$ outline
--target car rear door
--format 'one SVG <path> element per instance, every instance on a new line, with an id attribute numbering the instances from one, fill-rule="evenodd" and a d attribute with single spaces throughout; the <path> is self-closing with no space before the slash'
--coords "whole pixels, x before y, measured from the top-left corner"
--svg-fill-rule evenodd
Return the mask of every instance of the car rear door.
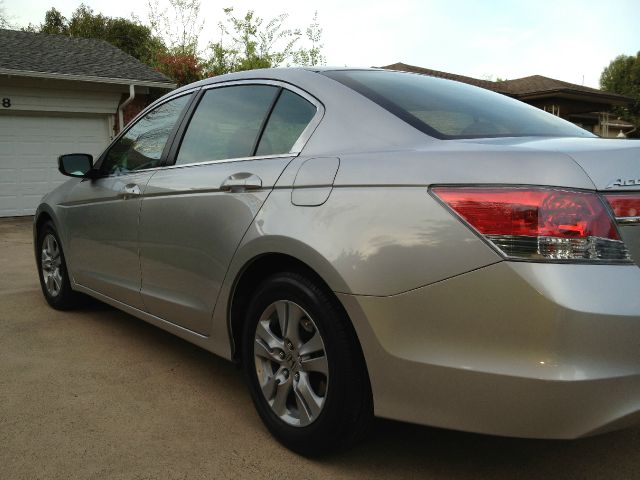
<path id="1" fill-rule="evenodd" d="M 277 82 L 257 82 L 244 81 L 202 89 L 192 117 L 174 143 L 171 154 L 175 165 L 161 169 L 149 181 L 141 206 L 140 229 L 140 257 L 142 277 L 142 297 L 148 313 L 203 335 L 209 334 L 213 310 L 229 264 L 240 241 L 286 166 L 297 154 L 319 120 L 322 107 L 317 101 L 293 87 L 284 88 Z"/>

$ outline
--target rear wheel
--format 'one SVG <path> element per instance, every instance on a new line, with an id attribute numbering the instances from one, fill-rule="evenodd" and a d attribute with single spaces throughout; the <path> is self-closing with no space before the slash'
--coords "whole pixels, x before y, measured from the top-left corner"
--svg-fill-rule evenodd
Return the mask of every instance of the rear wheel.
<path id="1" fill-rule="evenodd" d="M 288 448 L 305 455 L 316 456 L 335 450 L 345 449 L 362 437 L 373 415 L 370 387 L 362 353 L 347 318 L 330 295 L 312 281 L 296 273 L 283 273 L 272 276 L 261 285 L 250 303 L 243 336 L 243 363 L 253 401 L 263 421 L 273 435 Z"/>
<path id="2" fill-rule="evenodd" d="M 71 289 L 70 282 L 61 243 L 52 222 L 48 221 L 39 229 L 37 238 L 38 268 L 41 287 L 46 300 L 52 308 L 61 309 L 68 309 L 78 305 L 80 300 L 80 295 Z"/>

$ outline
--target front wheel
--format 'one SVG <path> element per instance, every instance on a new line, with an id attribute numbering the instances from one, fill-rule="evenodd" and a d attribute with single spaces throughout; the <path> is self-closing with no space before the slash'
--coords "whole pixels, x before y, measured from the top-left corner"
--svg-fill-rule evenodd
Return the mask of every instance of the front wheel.
<path id="1" fill-rule="evenodd" d="M 362 353 L 354 333 L 347 319 L 330 294 L 305 277 L 296 273 L 283 273 L 272 276 L 261 285 L 250 303 L 243 336 L 243 363 L 253 401 L 263 421 L 273 435 L 288 448 L 305 455 L 316 456 L 332 450 L 345 449 L 362 437 L 373 415 L 370 387 Z"/>
<path id="2" fill-rule="evenodd" d="M 80 294 L 72 290 L 61 243 L 57 233 L 52 223 L 48 221 L 38 230 L 37 241 L 37 250 L 38 256 L 37 261 L 41 287 L 46 300 L 54 308 L 62 310 L 71 308 L 78 305 L 80 300 Z"/>

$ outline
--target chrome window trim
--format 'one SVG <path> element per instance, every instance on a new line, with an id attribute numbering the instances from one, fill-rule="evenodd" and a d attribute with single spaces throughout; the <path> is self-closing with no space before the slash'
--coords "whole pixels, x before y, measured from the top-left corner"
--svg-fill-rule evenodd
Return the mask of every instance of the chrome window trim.
<path id="1" fill-rule="evenodd" d="M 158 166 L 153 168 L 137 170 L 116 174 L 102 176 L 98 179 L 109 178 L 117 178 L 131 175 L 135 175 L 148 172 L 156 172 L 156 171 L 191 167 L 208 165 L 212 164 L 241 162 L 246 161 L 265 160 L 283 158 L 289 158 L 297 156 L 298 154 L 285 153 L 287 154 L 279 154 L 264 156 L 241 157 L 226 159 L 212 160 L 200 162 L 195 162 L 186 164 Z M 88 179 L 82 179 L 82 181 L 88 181 Z"/>
<path id="2" fill-rule="evenodd" d="M 262 156 L 239 157 L 226 159 L 210 160 L 200 162 L 196 162 L 180 164 L 168 165 L 155 168 L 158 170 L 164 170 L 199 166 L 223 163 L 231 163 L 247 161 L 264 160 L 283 158 L 288 158 L 297 156 L 300 153 L 286 153 L 282 154 L 278 154 Z"/>

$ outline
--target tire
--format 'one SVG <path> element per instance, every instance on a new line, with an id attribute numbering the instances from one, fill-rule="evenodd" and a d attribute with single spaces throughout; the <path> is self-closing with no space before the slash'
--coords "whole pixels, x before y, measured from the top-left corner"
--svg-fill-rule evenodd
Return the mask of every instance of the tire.
<path id="1" fill-rule="evenodd" d="M 242 341 L 242 361 L 252 400 L 263 422 L 275 438 L 288 448 L 304 456 L 315 457 L 335 451 L 345 450 L 364 437 L 373 417 L 372 393 L 362 351 L 350 323 L 332 295 L 301 274 L 288 272 L 274 275 L 262 283 L 250 302 L 245 320 Z"/>
<path id="2" fill-rule="evenodd" d="M 81 295 L 72 290 L 61 242 L 52 222 L 47 220 L 38 231 L 36 258 L 41 288 L 44 296 L 50 306 L 59 310 L 66 310 L 78 306 L 81 302 Z"/>

